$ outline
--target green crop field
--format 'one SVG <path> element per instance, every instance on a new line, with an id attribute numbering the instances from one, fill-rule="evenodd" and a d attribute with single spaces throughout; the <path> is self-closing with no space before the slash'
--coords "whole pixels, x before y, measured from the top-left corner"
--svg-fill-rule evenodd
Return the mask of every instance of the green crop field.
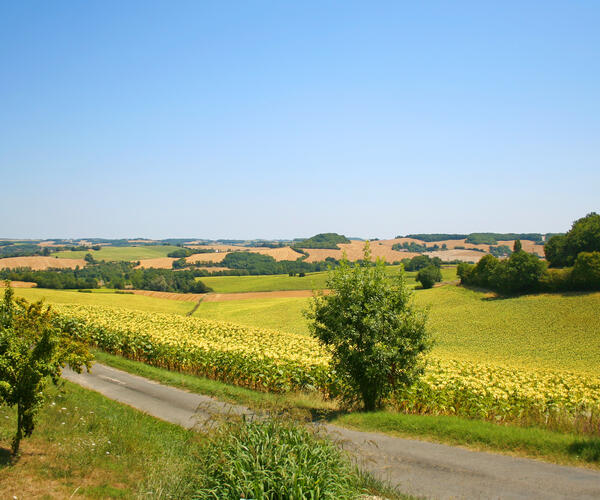
<path id="1" fill-rule="evenodd" d="M 191 311 L 194 306 L 193 302 L 183 302 L 140 295 L 126 294 L 117 294 L 113 291 L 104 289 L 96 290 L 92 293 L 82 293 L 77 291 L 41 289 L 33 288 L 27 289 L 18 287 L 15 291 L 16 296 L 23 297 L 30 301 L 35 301 L 43 299 L 50 304 L 67 304 L 98 305 L 117 306 L 137 310 L 152 312 L 169 312 L 179 314 L 186 314 Z M 0 288 L 0 296 L 3 294 Z"/>
<path id="2" fill-rule="evenodd" d="M 326 287 L 327 272 L 316 272 L 314 273 L 309 273 L 304 277 L 281 275 L 253 276 L 224 276 L 204 277 L 199 279 L 217 293 L 263 292 L 268 291 L 303 290 L 322 289 Z M 445 267 L 442 270 L 443 281 L 448 281 L 456 279 L 456 267 Z M 415 284 L 416 271 L 410 273 L 406 273 L 409 283 Z M 396 273 L 400 266 L 389 266 L 385 269 L 391 274 Z"/>
<path id="3" fill-rule="evenodd" d="M 97 251 L 92 250 L 86 251 L 66 251 L 58 252 L 52 255 L 61 258 L 83 258 L 87 253 L 91 253 L 96 260 L 115 261 L 135 261 L 143 259 L 166 257 L 168 253 L 178 249 L 178 247 L 166 245 L 152 245 L 150 246 L 138 246 L 116 247 L 107 246 Z"/>
<path id="4" fill-rule="evenodd" d="M 269 328 L 288 332 L 304 334 L 308 333 L 306 321 L 302 315 L 302 310 L 308 305 L 308 299 L 302 298 L 268 298 L 264 299 L 250 299 L 220 302 L 202 302 L 193 316 L 220 321 L 229 321 L 250 326 Z"/>
<path id="5" fill-rule="evenodd" d="M 541 364 L 548 369 L 556 368 L 580 372 L 596 372 L 600 353 L 600 342 L 597 337 L 600 330 L 600 293 L 574 294 L 543 294 L 501 299 L 495 299 L 486 294 L 451 285 L 427 290 L 415 290 L 415 304 L 429 307 L 429 324 L 436 342 L 434 352 L 439 356 L 467 361 L 493 362 L 526 367 Z M 307 307 L 309 298 L 270 298 L 222 302 L 202 303 L 194 316 L 307 334 L 309 330 L 301 311 Z"/>

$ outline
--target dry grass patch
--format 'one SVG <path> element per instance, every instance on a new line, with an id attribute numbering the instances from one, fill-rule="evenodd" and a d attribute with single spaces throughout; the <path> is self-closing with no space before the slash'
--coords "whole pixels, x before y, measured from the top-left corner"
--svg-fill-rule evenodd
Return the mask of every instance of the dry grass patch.
<path id="1" fill-rule="evenodd" d="M 33 270 L 44 270 L 54 268 L 69 269 L 73 269 L 78 266 L 83 268 L 86 264 L 86 260 L 82 259 L 59 258 L 43 256 L 29 256 L 27 257 L 12 257 L 0 259 L 0 268 L 14 269 L 19 268 L 30 268 Z"/>
<path id="2" fill-rule="evenodd" d="M 159 258 L 145 259 L 139 260 L 140 264 L 135 268 L 142 268 L 146 269 L 150 268 L 163 269 L 171 269 L 173 261 L 178 259 L 167 257 L 161 257 Z"/>

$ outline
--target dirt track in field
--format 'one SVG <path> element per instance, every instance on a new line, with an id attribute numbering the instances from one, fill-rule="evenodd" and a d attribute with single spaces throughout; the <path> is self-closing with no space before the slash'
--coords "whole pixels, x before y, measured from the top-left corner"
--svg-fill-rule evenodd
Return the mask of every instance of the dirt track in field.
<path id="1" fill-rule="evenodd" d="M 223 293 L 225 294 L 214 293 L 204 294 L 163 292 L 144 290 L 131 290 L 134 294 L 147 296 L 164 299 L 183 301 L 196 302 L 200 301 L 207 302 L 220 302 L 236 300 L 272 298 L 303 298 L 312 296 L 312 290 L 306 290 L 275 291 L 263 292 Z"/>

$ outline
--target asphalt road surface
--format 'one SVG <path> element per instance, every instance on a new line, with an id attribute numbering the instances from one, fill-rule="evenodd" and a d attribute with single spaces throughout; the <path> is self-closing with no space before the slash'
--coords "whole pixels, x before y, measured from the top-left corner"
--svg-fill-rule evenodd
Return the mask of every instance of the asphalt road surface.
<path id="1" fill-rule="evenodd" d="M 378 477 L 398 486 L 402 492 L 421 497 L 436 499 L 600 499 L 600 472 L 574 467 L 562 466 L 539 461 L 485 452 L 472 451 L 457 447 L 389 436 L 383 434 L 354 431 L 327 424 L 319 428 L 343 448 L 352 454 L 360 465 Z M 209 426 L 216 415 L 246 415 L 251 418 L 255 415 L 247 408 L 222 402 L 207 396 L 191 393 L 96 363 L 90 373 L 77 374 L 65 369 L 64 378 L 161 419 L 189 428 Z"/>

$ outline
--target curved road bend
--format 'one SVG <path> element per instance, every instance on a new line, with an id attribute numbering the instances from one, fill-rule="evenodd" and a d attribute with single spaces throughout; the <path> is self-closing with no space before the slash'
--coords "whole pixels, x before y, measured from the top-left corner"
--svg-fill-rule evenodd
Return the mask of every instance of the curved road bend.
<path id="1" fill-rule="evenodd" d="M 491 453 L 472 451 L 457 447 L 346 429 L 332 425 L 323 425 L 322 429 L 341 446 L 355 456 L 360 464 L 381 479 L 388 480 L 404 493 L 435 499 L 600 499 L 600 472 Z M 100 364 L 96 363 L 90 373 L 77 374 L 69 370 L 63 371 L 64 378 L 161 419 L 189 428 L 207 424 L 215 414 L 254 415 L 246 408 L 221 402 L 208 396 L 191 393 L 171 387 Z"/>

